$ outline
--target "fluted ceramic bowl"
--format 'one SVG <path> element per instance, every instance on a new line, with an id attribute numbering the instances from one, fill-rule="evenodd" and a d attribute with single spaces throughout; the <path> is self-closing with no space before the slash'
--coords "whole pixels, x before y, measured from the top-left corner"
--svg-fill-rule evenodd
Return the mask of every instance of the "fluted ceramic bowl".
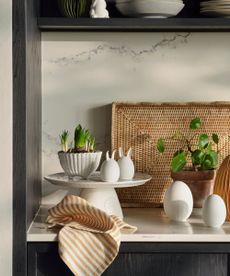
<path id="1" fill-rule="evenodd" d="M 69 177 L 80 176 L 86 179 L 89 176 L 96 171 L 100 163 L 102 153 L 103 152 L 99 151 L 98 152 L 86 153 L 70 153 L 60 152 L 58 153 L 60 164 L 64 171 Z"/>

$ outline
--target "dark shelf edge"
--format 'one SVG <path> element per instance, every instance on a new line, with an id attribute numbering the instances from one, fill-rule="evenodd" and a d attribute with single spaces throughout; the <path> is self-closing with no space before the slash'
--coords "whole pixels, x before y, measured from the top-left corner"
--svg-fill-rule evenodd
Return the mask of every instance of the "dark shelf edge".
<path id="1" fill-rule="evenodd" d="M 79 18 L 81 19 L 64 18 L 40 17 L 38 20 L 38 24 L 39 28 L 43 31 L 100 31 L 208 31 L 206 32 L 230 31 L 230 18 L 179 18 L 157 19 L 131 18 L 119 18 L 101 19 L 97 19 Z"/>

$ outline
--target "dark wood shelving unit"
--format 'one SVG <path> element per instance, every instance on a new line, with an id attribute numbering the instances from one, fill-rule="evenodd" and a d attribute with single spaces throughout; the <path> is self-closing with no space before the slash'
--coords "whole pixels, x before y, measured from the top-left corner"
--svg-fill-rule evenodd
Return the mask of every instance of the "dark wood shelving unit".
<path id="1" fill-rule="evenodd" d="M 48 242 L 32 243 L 27 241 L 27 231 L 39 208 L 42 195 L 41 191 L 42 179 L 41 148 L 41 104 L 42 100 L 41 85 L 41 63 L 42 59 L 41 50 L 41 32 L 46 31 L 118 31 L 122 32 L 129 31 L 151 32 L 162 31 L 198 31 L 217 32 L 230 31 L 230 18 L 208 18 L 200 17 L 199 10 L 199 0 L 184 0 L 186 6 L 177 17 L 164 19 L 126 18 L 122 17 L 114 7 L 114 0 L 107 0 L 111 19 L 95 19 L 85 18 L 75 19 L 62 17 L 57 6 L 57 0 L 13 0 L 13 131 L 13 260 L 13 276 L 20 276 L 71 275 L 69 271 L 61 261 L 58 255 L 57 243 Z M 162 243 L 135 244 L 131 242 L 122 245 L 120 253 L 117 260 L 104 275 L 148 275 L 173 276 L 196 275 L 225 276 L 230 275 L 230 243 L 195 243 L 191 242 L 187 244 L 181 243 L 176 244 Z M 181 269 L 183 263 L 186 268 L 186 274 Z"/>
<path id="2" fill-rule="evenodd" d="M 175 18 L 157 19 L 137 18 L 121 18 L 99 19 L 82 18 L 74 19 L 76 18 L 53 17 L 42 17 L 38 18 L 38 27 L 43 31 L 110 31 L 204 31 L 211 32 L 226 31 L 230 31 L 230 18 Z"/>
<path id="3" fill-rule="evenodd" d="M 106 0 L 108 10 L 110 15 L 110 19 L 104 19 L 96 18 L 98 19 L 86 18 L 69 18 L 63 17 L 58 7 L 57 0 L 40 0 L 40 11 L 38 19 L 38 26 L 41 31 L 109 31 L 130 32 L 134 31 L 136 32 L 140 31 L 144 32 L 173 31 L 219 32 L 230 31 L 230 18 L 216 17 L 217 18 L 205 17 L 200 14 L 200 0 L 183 0 L 185 6 L 177 16 L 169 18 L 164 18 L 160 19 L 154 18 L 128 18 L 121 14 L 116 7 L 115 0 Z"/>

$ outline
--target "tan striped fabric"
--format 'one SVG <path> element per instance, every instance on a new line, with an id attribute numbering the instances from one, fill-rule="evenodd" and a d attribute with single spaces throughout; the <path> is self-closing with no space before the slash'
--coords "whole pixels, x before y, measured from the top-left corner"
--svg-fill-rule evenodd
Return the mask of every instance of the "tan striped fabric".
<path id="1" fill-rule="evenodd" d="M 119 250 L 121 235 L 121 231 L 127 233 L 131 233 L 135 232 L 137 228 L 127 224 L 120 218 L 115 216 L 111 216 L 100 210 L 88 204 L 88 202 L 77 196 L 70 195 L 65 197 L 58 205 L 49 210 L 49 215 L 46 221 L 50 224 L 50 227 L 63 226 L 58 235 L 59 247 L 59 252 L 60 256 L 73 273 L 75 275 L 90 275 L 101 275 L 117 256 Z"/>

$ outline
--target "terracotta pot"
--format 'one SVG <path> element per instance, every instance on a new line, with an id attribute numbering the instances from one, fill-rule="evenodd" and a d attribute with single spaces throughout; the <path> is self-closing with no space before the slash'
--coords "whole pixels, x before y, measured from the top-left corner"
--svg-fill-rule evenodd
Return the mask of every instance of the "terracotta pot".
<path id="1" fill-rule="evenodd" d="M 226 220 L 229 221 L 230 221 L 230 156 L 227 156 L 222 163 L 218 171 L 217 170 L 217 175 L 215 180 L 214 193 L 222 197 L 224 201 L 226 206 L 227 214 Z"/>
<path id="2" fill-rule="evenodd" d="M 178 172 L 171 172 L 171 176 L 174 181 L 182 181 L 186 183 L 189 187 L 191 190 L 193 197 L 194 203 L 194 207 L 198 208 L 202 208 L 205 199 L 211 194 L 213 194 L 216 172 L 215 170 L 200 171 L 196 171 L 189 169 L 188 169 Z"/>

